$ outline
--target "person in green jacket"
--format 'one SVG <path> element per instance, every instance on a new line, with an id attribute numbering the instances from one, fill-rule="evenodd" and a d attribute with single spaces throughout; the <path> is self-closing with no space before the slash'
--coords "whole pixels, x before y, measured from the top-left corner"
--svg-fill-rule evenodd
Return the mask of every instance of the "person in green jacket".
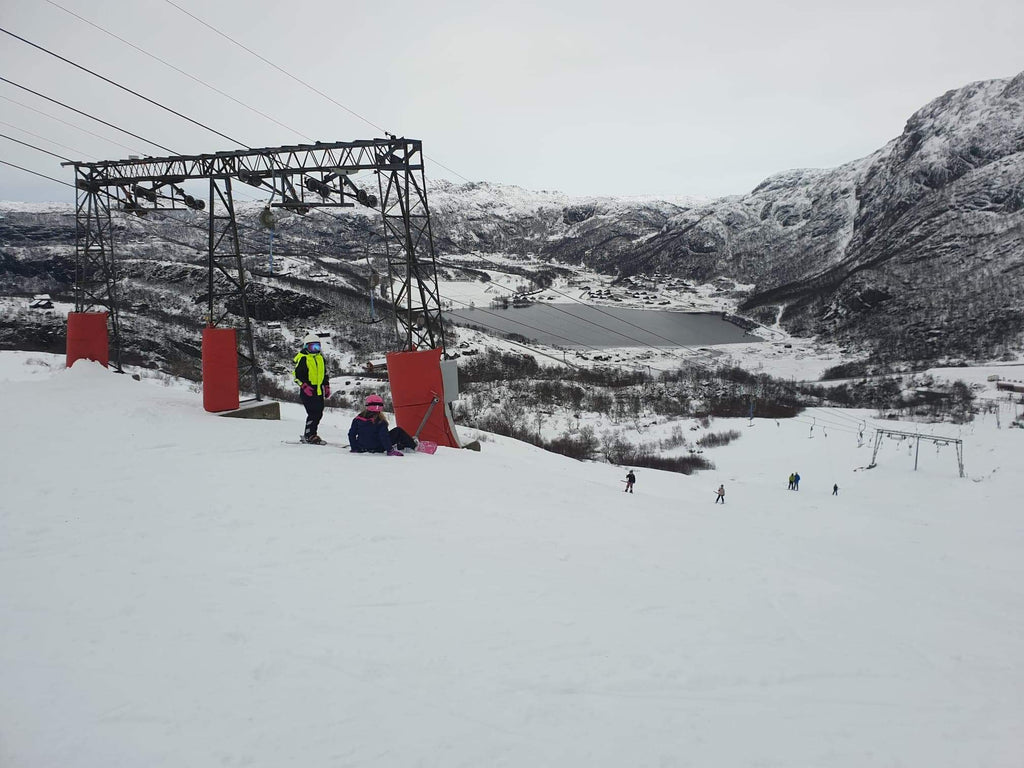
<path id="1" fill-rule="evenodd" d="M 318 445 L 326 444 L 318 435 L 318 427 L 323 415 L 326 398 L 330 397 L 331 390 L 324 359 L 321 353 L 321 342 L 318 336 L 310 333 L 303 338 L 301 351 L 294 358 L 295 366 L 293 376 L 300 389 L 300 399 L 306 410 L 307 416 L 304 433 L 300 438 L 300 442 Z"/>

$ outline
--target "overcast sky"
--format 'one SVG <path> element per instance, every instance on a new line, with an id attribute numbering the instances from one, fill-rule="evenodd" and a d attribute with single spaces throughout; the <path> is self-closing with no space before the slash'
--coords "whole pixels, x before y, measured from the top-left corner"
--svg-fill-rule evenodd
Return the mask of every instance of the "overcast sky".
<path id="1" fill-rule="evenodd" d="M 492 182 L 585 195 L 686 194 L 712 196 L 747 192 L 769 174 L 799 167 L 830 167 L 866 155 L 899 134 L 911 113 L 945 91 L 976 80 L 1010 77 L 1024 69 L 1024 3 L 1019 0 L 884 0 L 757 2 L 584 1 L 376 0 L 372 2 L 232 0 L 0 0 L 1 26 L 253 147 L 379 137 L 383 130 L 423 140 L 429 177 Z M 240 146 L 126 94 L 6 35 L 0 35 L 0 75 L 183 154 L 236 149 Z M 0 133 L 74 159 L 110 159 L 166 152 L 0 81 Z M 73 190 L 0 164 L 0 200 L 73 200 Z M 0 137 L 0 159 L 69 181 L 72 174 L 54 158 Z M 66 12 L 71 11 L 232 97 L 242 106 Z M 183 13 L 176 4 L 298 78 L 294 80 Z M 346 108 L 300 84 L 300 79 Z"/>

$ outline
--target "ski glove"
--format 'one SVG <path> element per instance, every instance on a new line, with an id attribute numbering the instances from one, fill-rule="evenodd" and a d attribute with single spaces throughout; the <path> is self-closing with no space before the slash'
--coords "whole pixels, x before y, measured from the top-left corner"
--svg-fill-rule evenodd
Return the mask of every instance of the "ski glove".
<path id="1" fill-rule="evenodd" d="M 329 384 L 324 384 L 323 387 L 323 393 L 325 398 L 329 398 L 331 395 L 331 389 Z"/>
<path id="2" fill-rule="evenodd" d="M 310 384 L 303 383 L 300 388 L 302 393 L 307 396 L 314 396 L 314 390 Z"/>
<path id="3" fill-rule="evenodd" d="M 405 455 L 401 452 L 393 448 L 392 448 L 387 451 L 387 455 L 390 456 L 402 456 Z"/>

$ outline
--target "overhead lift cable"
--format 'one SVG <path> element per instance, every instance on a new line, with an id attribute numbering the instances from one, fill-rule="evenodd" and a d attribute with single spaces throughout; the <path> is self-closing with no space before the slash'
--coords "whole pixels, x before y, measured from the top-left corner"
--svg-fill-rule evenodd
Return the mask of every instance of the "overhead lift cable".
<path id="1" fill-rule="evenodd" d="M 43 111 L 30 106 L 6 96 L 0 95 L 0 99 L 4 100 L 17 105 L 82 132 L 125 149 L 134 154 L 145 154 L 140 150 L 123 144 L 88 130 Z M 84 157 L 92 157 L 82 153 L 78 153 Z M 19 129 L 26 133 L 30 132 Z M 50 142 L 56 144 L 56 142 Z"/>
<path id="2" fill-rule="evenodd" d="M 246 149 L 253 149 L 244 143 L 208 126 L 142 94 L 50 50 L 42 46 L 32 42 L 0 26 L 0 31 L 22 42 L 102 80 L 155 106 L 179 117 L 193 124 L 241 146 Z"/>
<path id="3" fill-rule="evenodd" d="M 294 75 L 276 64 L 190 12 L 171 0 L 164 1 L 203 26 L 242 49 L 311 91 L 319 95 L 368 125 L 390 136 L 394 135 L 381 126 L 371 121 L 300 78 Z M 423 156 L 469 184 L 470 180 L 430 156 Z"/>
<path id="4" fill-rule="evenodd" d="M 82 151 L 66 145 L 57 142 L 40 135 L 19 127 L 10 123 L 4 121 L 0 121 L 0 125 L 3 125 L 21 132 L 33 137 L 62 148 L 76 154 L 81 157 L 91 157 Z"/>
<path id="5" fill-rule="evenodd" d="M 173 150 L 165 146 L 119 127 L 102 119 L 71 106 L 11 80 L 0 76 L 0 81 L 7 83 L 67 109 L 81 115 L 114 129 L 120 132 L 133 137 L 172 154 L 178 154 Z"/>
<path id="6" fill-rule="evenodd" d="M 51 5 L 63 11 L 146 56 L 187 77 L 223 97 L 239 105 L 289 131 L 306 139 L 312 143 L 313 139 L 300 131 L 281 122 L 270 115 L 245 103 L 199 78 L 140 47 L 52 0 L 45 0 Z"/>
<path id="7" fill-rule="evenodd" d="M 4 160 L 0 159 L 0 164 L 6 165 L 48 180 L 67 186 L 74 188 L 74 185 L 47 175 Z"/>
<path id="8" fill-rule="evenodd" d="M 101 75 L 83 66 L 13 33 L 0 27 L 1 31 L 25 43 L 57 58 L 141 99 L 226 139 L 246 149 L 251 150 L 250 146 L 179 112 L 136 91 Z M 199 79 L 160 59 L 153 57 L 170 67 L 239 104 L 271 120 L 285 128 L 305 136 L 297 131 L 234 98 Z M 81 114 L 108 125 L 112 125 L 81 111 L 11 81 L 0 78 L 9 83 Z M 118 129 L 133 136 L 173 154 L 180 154 L 164 146 L 145 139 L 122 129 Z M 135 46 L 112 33 L 108 33 L 134 48 L 143 52 Z M 324 213 L 332 218 L 340 220 L 340 218 L 325 211 Z M 92 23 L 85 19 L 72 13 L 76 17 L 87 23 Z M 61 10 L 67 10 L 60 6 Z"/>
<path id="9" fill-rule="evenodd" d="M 4 138 L 14 142 L 46 154 L 56 158 L 70 162 L 74 162 L 68 158 L 57 154 L 7 135 L 0 133 L 0 138 Z"/>
<path id="10" fill-rule="evenodd" d="M 170 211 L 161 211 L 154 209 L 146 209 L 145 214 L 153 213 L 167 220 L 179 222 L 181 225 L 202 231 L 207 232 L 208 228 L 204 225 L 181 221 L 175 217 L 167 215 Z M 0 137 L 6 138 L 35 150 L 67 161 L 68 159 L 45 149 L 0 133 Z M 311 246 L 307 242 L 303 241 L 302 246 L 304 251 L 312 253 L 322 258 L 328 258 L 333 256 Z M 240 236 L 240 245 L 246 245 L 255 253 L 259 252 L 262 246 L 255 245 L 252 241 L 247 242 Z M 239 232 L 252 234 L 258 230 L 239 224 Z M 160 239 L 180 245 L 186 245 L 189 247 L 195 247 L 190 244 L 180 243 L 174 240 L 170 240 L 164 236 L 156 235 Z M 43 177 L 56 181 L 67 186 L 75 187 L 74 185 L 59 180 L 52 177 L 45 176 Z M 45 137 L 36 134 L 32 134 L 45 141 L 56 144 L 57 143 Z M 259 202 L 255 199 L 241 194 L 238 196 L 245 197 L 253 202 Z M 65 147 L 80 154 L 84 154 L 79 150 L 69 147 Z M 16 126 L 9 126 L 18 130 L 24 130 Z M 21 169 L 31 173 L 35 173 L 28 169 Z M 295 255 L 285 252 L 285 255 Z"/>

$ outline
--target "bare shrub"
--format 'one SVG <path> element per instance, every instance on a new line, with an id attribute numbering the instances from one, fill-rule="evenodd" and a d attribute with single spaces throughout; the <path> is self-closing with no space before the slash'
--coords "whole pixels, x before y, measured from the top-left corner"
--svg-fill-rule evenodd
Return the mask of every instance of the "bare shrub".
<path id="1" fill-rule="evenodd" d="M 731 442 L 741 437 L 741 433 L 736 430 L 730 430 L 720 433 L 710 433 L 703 436 L 696 442 L 698 446 L 704 448 L 709 448 L 727 445 Z"/>
<path id="2" fill-rule="evenodd" d="M 716 465 L 700 456 L 692 455 L 681 457 L 664 457 L 647 454 L 638 456 L 629 464 L 642 467 L 675 472 L 688 475 L 700 470 L 713 470 Z"/>

